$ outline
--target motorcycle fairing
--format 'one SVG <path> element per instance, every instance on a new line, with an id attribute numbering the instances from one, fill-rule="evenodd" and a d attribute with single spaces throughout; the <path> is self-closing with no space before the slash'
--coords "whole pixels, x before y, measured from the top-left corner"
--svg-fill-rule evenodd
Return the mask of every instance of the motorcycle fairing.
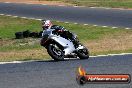
<path id="1" fill-rule="evenodd" d="M 65 56 L 66 55 L 71 54 L 75 49 L 74 45 L 71 41 L 59 36 L 54 36 L 49 39 L 51 39 L 58 43 L 62 46 L 64 47 Z"/>

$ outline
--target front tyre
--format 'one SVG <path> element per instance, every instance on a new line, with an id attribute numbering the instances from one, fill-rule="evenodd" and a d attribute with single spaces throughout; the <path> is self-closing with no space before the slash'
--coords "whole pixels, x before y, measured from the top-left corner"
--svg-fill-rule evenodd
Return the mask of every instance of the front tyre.
<path id="1" fill-rule="evenodd" d="M 89 57 L 89 51 L 85 48 L 86 49 L 81 49 L 77 51 L 77 54 L 80 59 L 88 59 Z"/>
<path id="2" fill-rule="evenodd" d="M 47 51 L 50 56 L 56 61 L 59 61 L 64 60 L 64 53 L 62 49 L 56 44 L 49 44 L 47 47 Z"/>

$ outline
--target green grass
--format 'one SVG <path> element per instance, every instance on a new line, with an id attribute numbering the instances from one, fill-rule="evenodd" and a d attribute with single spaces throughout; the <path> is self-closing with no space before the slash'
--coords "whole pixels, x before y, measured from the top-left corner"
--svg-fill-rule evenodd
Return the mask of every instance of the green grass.
<path id="1" fill-rule="evenodd" d="M 1 47 L 0 48 L 0 52 L 14 51 L 17 51 L 15 50 L 19 51 L 29 49 L 37 49 L 42 48 L 37 41 L 36 43 L 31 45 L 28 43 L 21 42 L 21 44 L 17 39 L 16 42 L 15 40 L 13 44 L 4 45 Z M 20 39 L 22 41 L 25 39 Z"/>
<path id="2" fill-rule="evenodd" d="M 42 30 L 41 27 L 41 22 L 39 21 L 26 19 L 16 18 L 4 16 L 0 16 L 0 56 L 0 61 L 4 61 L 23 60 L 33 60 L 31 59 L 40 60 L 44 60 L 45 58 L 49 58 L 49 56 L 46 51 L 41 45 L 40 47 L 39 41 L 40 39 L 27 38 L 23 39 L 15 39 L 15 32 L 28 30 L 32 31 L 36 31 L 38 32 Z M 85 25 L 79 24 L 67 23 L 53 21 L 53 24 L 55 24 L 63 26 L 67 29 L 77 34 L 81 42 L 87 46 L 90 50 L 90 55 L 108 54 L 111 53 L 128 53 L 132 52 L 132 46 L 131 48 L 132 40 L 131 34 L 132 36 L 132 30 L 126 30 L 122 28 L 114 29 L 113 29 L 109 27 L 105 28 L 97 26 L 98 27 L 95 27 L 91 25 L 83 26 Z M 109 43 L 105 45 L 104 42 L 105 41 Z M 111 41 L 115 40 L 114 41 L 114 42 Z M 119 46 L 117 45 L 118 43 L 119 45 Z M 116 44 L 115 42 L 116 40 Z M 124 43 L 125 41 L 125 45 Z M 113 47 L 114 46 L 116 47 Z M 119 48 L 116 48 L 117 47 Z"/>
<path id="3" fill-rule="evenodd" d="M 78 6 L 85 6 L 92 7 L 90 6 L 101 7 L 115 7 L 128 8 L 132 8 L 132 0 L 40 0 L 43 1 L 61 1 L 66 3 L 70 3 Z"/>
<path id="4" fill-rule="evenodd" d="M 0 16 L 0 21 L 1 19 L 0 26 L 0 38 L 7 38 L 11 39 L 15 38 L 15 32 L 23 31 L 27 30 L 34 31 L 38 32 L 42 30 L 41 26 L 41 22 L 40 21 L 32 20 L 23 19 L 19 18 L 15 18 L 3 16 Z M 80 38 L 81 40 L 85 40 L 98 39 L 103 36 L 108 34 L 112 34 L 117 32 L 117 33 L 119 32 L 126 31 L 128 30 L 119 30 L 119 29 L 117 30 L 110 28 L 95 27 L 93 26 L 84 26 L 80 24 L 79 25 L 73 24 L 72 23 L 68 24 L 61 22 L 59 23 L 55 21 L 53 21 L 53 24 L 61 25 L 65 27 L 67 29 L 73 32 L 77 33 L 77 34 Z"/>
<path id="5" fill-rule="evenodd" d="M 72 24 L 58 23 L 56 24 L 62 25 L 68 29 L 69 30 L 77 34 L 79 38 L 81 41 L 92 40 L 96 40 L 101 38 L 106 35 L 120 32 L 125 31 L 123 30 L 118 30 L 120 29 L 116 30 L 111 28 L 104 28 L 97 26 L 99 27 L 89 26 L 84 26 L 80 24 L 79 25 L 75 25 L 71 23 Z"/>
<path id="6" fill-rule="evenodd" d="M 13 18 L 4 16 L 0 16 L 0 21 L 1 19 L 0 24 L 0 38 L 15 38 L 15 37 L 14 33 L 20 31 L 28 30 L 33 31 L 40 31 L 41 29 L 41 25 L 40 27 L 39 21 L 31 20 L 22 19 L 18 18 Z"/>

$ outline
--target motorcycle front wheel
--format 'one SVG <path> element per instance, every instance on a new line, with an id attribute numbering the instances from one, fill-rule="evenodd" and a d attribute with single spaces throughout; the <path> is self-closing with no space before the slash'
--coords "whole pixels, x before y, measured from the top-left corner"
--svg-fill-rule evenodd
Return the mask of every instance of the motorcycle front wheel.
<path id="1" fill-rule="evenodd" d="M 56 44 L 49 44 L 47 48 L 47 51 L 50 56 L 56 61 L 60 61 L 64 60 L 64 53 L 62 49 Z"/>
<path id="2" fill-rule="evenodd" d="M 86 48 L 84 49 L 78 50 L 77 55 L 80 59 L 88 59 L 89 57 L 89 52 Z"/>

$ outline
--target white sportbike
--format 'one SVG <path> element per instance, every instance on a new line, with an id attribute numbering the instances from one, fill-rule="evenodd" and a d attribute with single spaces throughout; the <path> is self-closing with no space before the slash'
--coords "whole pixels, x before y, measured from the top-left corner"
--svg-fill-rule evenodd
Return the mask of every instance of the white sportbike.
<path id="1" fill-rule="evenodd" d="M 89 57 L 89 52 L 87 48 L 79 42 L 79 44 L 76 48 L 75 46 L 71 40 L 69 39 L 67 39 L 61 36 L 56 32 L 55 31 L 54 29 L 49 29 L 45 30 L 42 34 L 41 44 L 40 42 L 40 44 L 46 48 L 48 53 L 53 59 L 57 61 L 64 60 L 65 57 L 73 56 L 77 58 L 78 57 L 81 59 L 88 59 Z M 77 39 L 77 35 L 74 34 L 74 38 Z"/>

